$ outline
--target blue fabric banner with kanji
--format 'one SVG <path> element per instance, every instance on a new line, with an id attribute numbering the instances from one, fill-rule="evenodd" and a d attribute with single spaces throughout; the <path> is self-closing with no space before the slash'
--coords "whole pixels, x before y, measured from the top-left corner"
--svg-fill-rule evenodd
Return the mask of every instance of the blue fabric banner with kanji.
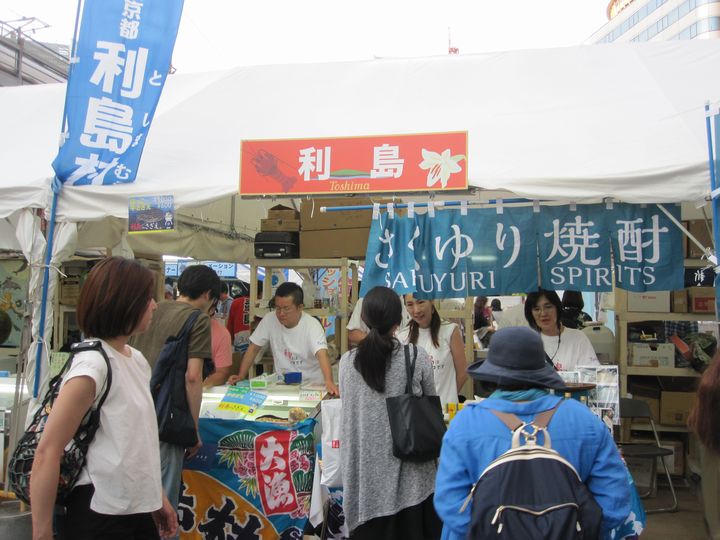
<path id="1" fill-rule="evenodd" d="M 388 286 L 400 294 L 411 292 L 420 298 L 457 298 L 470 296 L 527 293 L 542 287 L 551 290 L 612 291 L 614 280 L 616 285 L 627 290 L 640 292 L 682 289 L 684 276 L 682 244 L 679 230 L 657 206 L 617 204 L 612 207 L 599 204 L 468 209 L 465 215 L 456 210 L 437 211 L 435 217 L 428 214 L 392 218 L 383 213 L 371 224 L 361 296 L 377 285 Z M 671 214 L 679 216 L 679 206 L 667 206 Z"/>
<path id="2" fill-rule="evenodd" d="M 142 152 L 162 89 L 170 70 L 171 59 L 183 6 L 183 0 L 165 0 L 161 2 L 144 0 L 85 0 L 76 51 L 68 81 L 65 108 L 67 123 L 59 152 L 52 165 L 59 180 L 73 185 L 128 183 L 136 179 Z"/>
<path id="3" fill-rule="evenodd" d="M 199 424 L 203 445 L 199 453 L 185 467 L 178 511 L 180 539 L 231 540 L 246 539 L 279 540 L 301 539 L 309 515 L 315 462 L 315 448 L 313 432 L 315 421 L 310 419 L 291 425 L 242 420 L 229 420 L 201 418 Z"/>

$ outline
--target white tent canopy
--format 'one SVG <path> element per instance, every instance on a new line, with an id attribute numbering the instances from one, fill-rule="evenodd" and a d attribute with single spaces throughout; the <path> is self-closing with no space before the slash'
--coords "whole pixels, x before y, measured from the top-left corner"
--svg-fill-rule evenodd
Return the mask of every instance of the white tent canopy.
<path id="1" fill-rule="evenodd" d="M 720 94 L 720 44 L 719 40 L 634 44 L 617 44 L 459 56 L 338 63 L 242 67 L 222 72 L 170 76 L 152 127 L 136 183 L 116 186 L 64 187 L 60 202 L 58 220 L 83 222 L 111 216 L 126 218 L 128 195 L 174 194 L 177 207 L 196 207 L 237 193 L 240 143 L 241 139 L 342 136 L 467 130 L 469 139 L 468 161 L 470 185 L 487 189 L 504 189 L 523 197 L 582 201 L 607 197 L 628 202 L 694 201 L 709 192 L 704 103 Z M 0 218 L 26 207 L 46 207 L 51 163 L 56 152 L 65 88 L 63 84 L 0 89 L 0 112 L 4 128 L 0 134 Z M 266 205 L 237 200 L 235 211 L 237 230 L 256 228 Z"/>

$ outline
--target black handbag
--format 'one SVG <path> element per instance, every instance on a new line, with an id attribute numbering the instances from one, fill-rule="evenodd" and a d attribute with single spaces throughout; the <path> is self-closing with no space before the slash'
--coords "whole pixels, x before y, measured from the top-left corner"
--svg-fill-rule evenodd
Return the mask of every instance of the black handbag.
<path id="1" fill-rule="evenodd" d="M 408 344 L 404 348 L 407 380 L 405 393 L 398 396 L 386 398 L 386 403 L 393 442 L 393 455 L 401 460 L 416 462 L 424 462 L 438 458 L 444 434 L 446 430 L 440 399 L 437 395 L 414 396 L 412 392 L 412 381 L 417 355 L 417 349 L 415 345 L 413 359 L 411 364 Z"/>

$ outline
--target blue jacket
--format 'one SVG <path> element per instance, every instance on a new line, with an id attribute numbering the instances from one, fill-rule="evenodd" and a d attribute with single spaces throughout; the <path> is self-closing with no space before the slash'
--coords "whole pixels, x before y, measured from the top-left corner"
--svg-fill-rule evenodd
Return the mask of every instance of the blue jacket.
<path id="1" fill-rule="evenodd" d="M 466 406 L 455 416 L 443 440 L 433 503 L 444 524 L 442 540 L 465 540 L 470 521 L 472 504 L 461 514 L 459 510 L 472 487 L 486 467 L 496 458 L 511 447 L 511 431 L 488 409 L 493 409 L 514 414 L 524 421 L 531 421 L 537 413 L 553 408 L 562 397 L 547 395 L 536 400 L 522 403 L 498 399 L 489 399 Z M 602 538 L 607 537 L 611 529 L 621 524 L 629 514 L 631 498 L 626 469 L 608 429 L 592 411 L 576 400 L 570 399 L 564 401 L 553 416 L 548 428 L 553 448 L 573 464 L 581 478 L 593 495 L 603 511 Z"/>

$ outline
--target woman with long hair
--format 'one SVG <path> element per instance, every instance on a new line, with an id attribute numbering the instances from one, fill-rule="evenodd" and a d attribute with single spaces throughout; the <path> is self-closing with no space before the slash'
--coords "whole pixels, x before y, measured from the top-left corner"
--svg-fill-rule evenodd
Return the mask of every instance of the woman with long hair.
<path id="1" fill-rule="evenodd" d="M 539 291 L 528 294 L 524 307 L 526 319 L 531 328 L 539 332 L 548 358 L 559 371 L 574 371 L 578 365 L 600 365 L 589 338 L 580 330 L 568 328 L 563 325 L 560 318 L 562 307 L 558 294 L 554 291 L 540 289 Z"/>
<path id="2" fill-rule="evenodd" d="M 387 287 L 374 287 L 364 298 L 361 317 L 370 330 L 358 347 L 344 354 L 340 362 L 339 377 L 342 400 L 342 430 L 343 450 L 341 459 L 344 495 L 343 506 L 346 522 L 352 539 L 370 539 L 374 540 L 408 538 L 419 540 L 439 538 L 441 525 L 432 504 L 436 467 L 435 460 L 420 463 L 403 461 L 393 456 L 393 445 L 385 399 L 405 393 L 406 381 L 405 350 L 393 335 L 402 320 L 401 301 L 397 294 Z M 412 390 L 415 395 L 436 395 L 432 368 L 428 356 L 422 348 L 409 345 L 411 358 L 417 350 L 417 357 L 412 382 Z"/>
<path id="3" fill-rule="evenodd" d="M 720 490 L 720 351 L 714 355 L 710 364 L 700 379 L 698 387 L 695 405 L 689 416 L 688 423 L 690 430 L 696 434 L 700 442 L 701 468 L 703 499 L 705 518 L 709 528 L 710 536 L 713 540 L 720 539 L 720 500 L 717 495 Z"/>
<path id="4" fill-rule="evenodd" d="M 86 338 L 99 339 L 110 363 L 112 382 L 101 410 L 99 427 L 89 448 L 85 465 L 77 482 L 66 503 L 66 514 L 58 538 L 70 540 L 144 540 L 175 535 L 177 527 L 177 515 L 162 491 L 157 421 L 149 386 L 151 372 L 148 362 L 141 353 L 127 344 L 129 337 L 148 329 L 157 306 L 154 298 L 155 282 L 153 273 L 135 261 L 113 256 L 100 262 L 90 271 L 81 291 L 77 309 L 78 324 Z M 60 458 L 88 410 L 96 405 L 104 392 L 107 379 L 107 365 L 100 351 L 88 350 L 77 354 L 63 380 L 37 449 L 30 481 L 33 540 L 53 540 L 52 520 L 59 475 Z"/>
<path id="5" fill-rule="evenodd" d="M 458 403 L 458 393 L 467 379 L 467 363 L 465 357 L 464 344 L 457 324 L 441 319 L 433 301 L 414 298 L 413 293 L 405 294 L 405 305 L 411 318 L 409 325 L 398 333 L 398 338 L 401 342 L 414 344 L 424 349 L 429 356 L 432 367 L 437 392 L 444 408 L 447 403 Z"/>

